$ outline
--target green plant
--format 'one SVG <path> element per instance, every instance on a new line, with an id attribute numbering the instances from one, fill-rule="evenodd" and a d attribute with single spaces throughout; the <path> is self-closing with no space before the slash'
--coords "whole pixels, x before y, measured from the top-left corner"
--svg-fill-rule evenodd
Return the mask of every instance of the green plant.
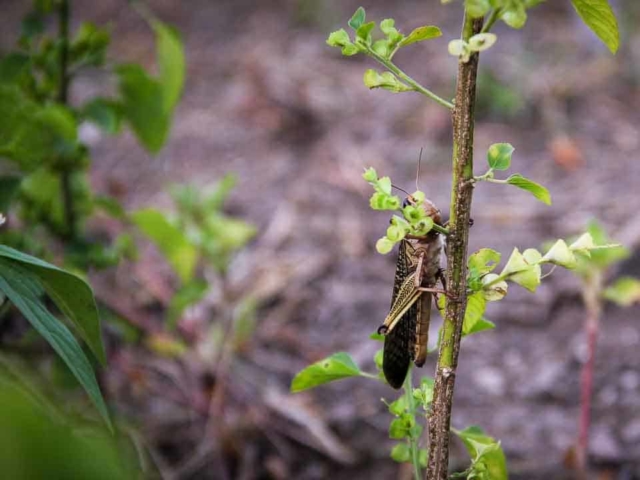
<path id="1" fill-rule="evenodd" d="M 606 283 L 607 275 L 612 266 L 629 256 L 630 252 L 625 248 L 619 247 L 610 249 L 593 251 L 589 256 L 580 258 L 575 273 L 581 279 L 582 287 L 582 296 L 586 311 L 584 327 L 587 347 L 586 360 L 583 366 L 581 377 L 581 391 L 579 429 L 576 447 L 576 458 L 578 468 L 585 473 L 587 469 L 587 455 L 589 435 L 591 401 L 595 362 L 596 345 L 600 328 L 603 306 L 605 299 L 611 301 L 622 307 L 627 307 L 640 301 L 640 279 L 626 276 L 620 278 L 607 287 Z M 609 241 L 606 233 L 602 226 L 593 220 L 588 226 L 588 231 L 592 237 L 602 244 Z"/>
<path id="2" fill-rule="evenodd" d="M 1 240 L 18 248 L 44 254 L 50 241 L 55 239 L 65 240 L 70 262 L 81 268 L 92 266 L 104 267 L 116 263 L 120 257 L 131 252 L 131 242 L 125 234 L 110 245 L 101 245 L 87 240 L 83 226 L 94 211 L 102 210 L 111 215 L 120 216 L 123 210 L 114 199 L 97 195 L 89 184 L 87 173 L 92 161 L 88 147 L 79 139 L 78 128 L 84 122 L 92 122 L 109 134 L 118 134 L 125 122 L 129 125 L 142 145 L 154 155 L 161 149 L 167 138 L 173 112 L 181 94 L 184 80 L 185 62 L 182 44 L 176 31 L 156 19 L 141 6 L 137 5 L 138 10 L 148 22 L 156 35 L 158 76 L 151 76 L 138 64 L 114 64 L 106 60 L 111 33 L 109 29 L 87 22 L 81 24 L 75 33 L 69 32 L 70 0 L 35 0 L 32 12 L 24 19 L 17 50 L 0 57 L 0 115 L 4 119 L 0 126 L 0 158 L 4 158 L 2 182 L 10 191 L 2 211 L 6 214 L 9 201 L 18 202 L 21 230 L 6 230 Z M 92 97 L 81 105 L 70 104 L 70 93 L 73 82 L 79 72 L 86 69 L 97 69 L 118 79 L 118 92 L 114 97 Z M 51 22 L 58 24 L 55 33 L 49 33 Z"/>
<path id="3" fill-rule="evenodd" d="M 509 169 L 514 148 L 506 142 L 491 145 L 487 155 L 488 169 L 483 175 L 475 175 L 473 165 L 473 138 L 477 72 L 480 52 L 488 50 L 498 39 L 490 30 L 499 19 L 514 29 L 523 27 L 527 19 L 527 10 L 539 4 L 542 0 L 464 0 L 465 12 L 461 37 L 449 42 L 449 53 L 458 58 L 458 73 L 455 99 L 450 101 L 420 84 L 394 63 L 393 57 L 400 48 L 441 36 L 440 28 L 433 26 L 422 26 L 405 35 L 398 30 L 393 19 L 386 19 L 378 24 L 383 36 L 375 36 L 376 22 L 366 22 L 365 10 L 361 6 L 349 20 L 349 26 L 356 32 L 353 36 L 342 29 L 330 34 L 326 43 L 341 49 L 344 56 L 363 54 L 381 64 L 383 71 L 367 70 L 364 75 L 365 87 L 385 89 L 394 93 L 417 92 L 452 112 L 453 136 L 452 191 L 448 226 L 440 226 L 433 215 L 426 214 L 424 193 L 419 191 L 409 195 L 407 207 L 392 192 L 389 177 L 380 178 L 373 169 L 366 170 L 363 176 L 376 190 L 369 203 L 373 209 L 397 212 L 386 234 L 375 245 L 379 253 L 388 253 L 395 244 L 410 238 L 420 238 L 433 230 L 446 237 L 447 249 L 446 294 L 439 297 L 444 320 L 438 339 L 439 354 L 435 380 L 423 380 L 419 389 L 412 388 L 410 374 L 405 382 L 403 399 L 390 404 L 390 411 L 396 418 L 391 422 L 390 437 L 406 440 L 393 448 L 393 459 L 412 462 L 415 479 L 422 477 L 421 468 L 426 463 L 428 480 L 444 480 L 448 478 L 449 438 L 451 431 L 463 440 L 471 456 L 471 467 L 457 475 L 471 479 L 501 479 L 507 477 L 506 462 L 499 443 L 476 428 L 459 431 L 450 428 L 452 403 L 460 343 L 463 336 L 495 327 L 483 316 L 487 302 L 499 300 L 506 295 L 509 281 L 534 292 L 543 278 L 541 267 L 547 264 L 575 269 L 579 257 L 610 248 L 612 245 L 597 245 L 588 233 L 569 245 L 560 239 L 544 254 L 535 249 L 528 249 L 521 253 L 516 247 L 499 275 L 493 272 L 502 257 L 498 252 L 485 248 L 468 256 L 468 242 L 472 194 L 475 186 L 481 182 L 511 185 L 529 192 L 538 200 L 550 205 L 552 199 L 545 187 L 516 173 L 504 179 L 496 179 L 496 173 Z M 298 391 L 354 375 L 379 379 L 380 375 L 363 372 L 346 353 L 339 353 L 302 370 L 293 380 L 291 390 Z M 614 54 L 618 47 L 618 33 L 616 20 L 606 0 L 572 0 L 573 6 L 584 21 Z M 423 454 L 417 445 L 421 431 L 414 422 L 418 404 L 426 410 L 429 429 L 428 448 Z M 377 366 L 384 361 L 378 352 Z M 411 298 L 417 303 L 418 294 Z"/>

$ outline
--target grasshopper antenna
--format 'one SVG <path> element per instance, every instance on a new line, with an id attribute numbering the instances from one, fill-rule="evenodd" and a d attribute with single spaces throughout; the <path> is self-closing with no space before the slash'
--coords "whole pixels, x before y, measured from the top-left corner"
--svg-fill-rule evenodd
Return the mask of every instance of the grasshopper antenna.
<path id="1" fill-rule="evenodd" d="M 392 184 L 392 188 L 396 188 L 395 189 L 403 192 L 408 195 L 406 196 L 411 196 L 411 194 L 405 190 L 399 187 Z"/>
<path id="2" fill-rule="evenodd" d="M 415 185 L 416 183 L 416 190 L 419 190 L 419 185 L 418 187 L 420 172 L 421 160 L 423 151 L 423 147 L 421 147 L 419 155 L 418 168 L 417 166 L 416 180 Z"/>

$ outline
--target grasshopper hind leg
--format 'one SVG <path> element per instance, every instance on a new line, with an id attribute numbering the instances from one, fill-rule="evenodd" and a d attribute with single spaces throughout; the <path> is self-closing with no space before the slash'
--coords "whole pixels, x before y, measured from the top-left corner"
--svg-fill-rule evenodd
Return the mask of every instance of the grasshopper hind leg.
<path id="1" fill-rule="evenodd" d="M 415 336 L 416 328 L 415 324 L 416 312 L 416 307 L 414 305 L 405 313 L 403 317 L 394 328 L 385 337 L 383 353 L 383 373 L 389 385 L 396 389 L 401 388 L 405 379 L 411 363 L 414 359 L 413 354 L 415 342 Z"/>

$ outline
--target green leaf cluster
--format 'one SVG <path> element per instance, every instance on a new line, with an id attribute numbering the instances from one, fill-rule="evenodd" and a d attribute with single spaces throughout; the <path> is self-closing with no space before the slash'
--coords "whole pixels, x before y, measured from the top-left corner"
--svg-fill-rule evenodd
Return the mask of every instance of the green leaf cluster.
<path id="1" fill-rule="evenodd" d="M 499 441 L 485 434 L 481 428 L 477 426 L 472 426 L 460 431 L 452 428 L 452 432 L 461 439 L 467 449 L 472 461 L 471 466 L 463 472 L 452 475 L 452 478 L 465 478 L 468 480 L 507 480 L 508 477 L 506 463 L 506 458 Z"/>
<path id="2" fill-rule="evenodd" d="M 374 168 L 370 166 L 363 174 L 363 178 L 376 190 L 370 199 L 370 207 L 374 210 L 383 210 L 396 211 L 399 215 L 393 215 L 385 236 L 379 239 L 376 244 L 377 251 L 382 254 L 389 253 L 395 244 L 401 241 L 408 235 L 424 236 L 436 227 L 432 218 L 428 215 L 423 207 L 426 198 L 424 192 L 417 191 L 410 195 L 408 204 L 403 207 L 399 198 L 392 194 L 392 184 L 389 177 L 378 178 L 378 174 Z"/>

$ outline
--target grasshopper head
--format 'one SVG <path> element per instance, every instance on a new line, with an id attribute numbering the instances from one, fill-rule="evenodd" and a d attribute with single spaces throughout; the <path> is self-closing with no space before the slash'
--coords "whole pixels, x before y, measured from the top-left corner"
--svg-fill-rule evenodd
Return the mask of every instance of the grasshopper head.
<path id="1" fill-rule="evenodd" d="M 442 220 L 440 210 L 436 207 L 434 203 L 429 200 L 430 199 L 425 198 L 422 203 L 422 207 L 427 215 L 433 219 L 434 223 L 440 225 Z M 403 202 L 403 208 L 409 205 L 418 206 L 418 203 L 413 196 L 409 195 Z"/>

